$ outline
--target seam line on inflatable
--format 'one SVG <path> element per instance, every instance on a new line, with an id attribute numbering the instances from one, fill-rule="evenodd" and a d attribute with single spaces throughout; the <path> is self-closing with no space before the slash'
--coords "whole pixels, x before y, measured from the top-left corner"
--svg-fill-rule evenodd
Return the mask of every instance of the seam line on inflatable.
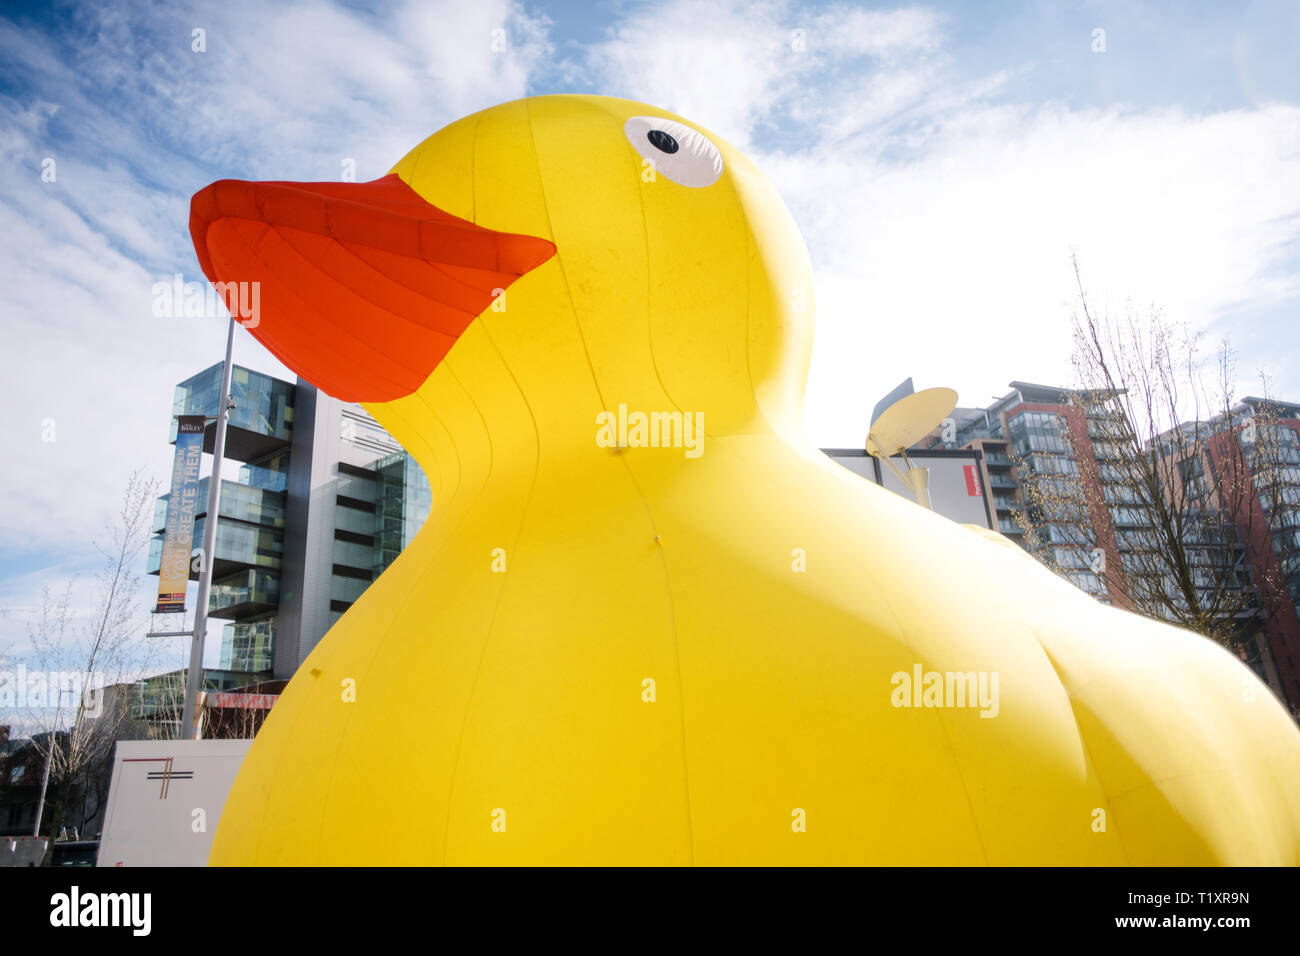
<path id="1" fill-rule="evenodd" d="M 388 619 L 389 626 L 382 637 L 374 646 L 371 655 L 362 668 L 357 668 L 356 679 L 359 685 L 367 678 L 386 643 L 390 640 L 395 629 L 390 625 L 399 618 L 417 592 L 411 590 L 400 602 L 396 602 L 392 614 Z M 339 735 L 346 738 L 357 711 L 350 709 L 346 711 Z M 326 846 L 324 835 L 329 805 L 328 798 L 320 813 L 320 846 Z M 332 782 L 338 772 L 339 758 L 343 751 L 341 747 L 335 749 L 335 754 L 327 780 Z M 435 563 L 439 555 L 437 548 L 431 548 L 425 570 Z M 452 495 L 453 500 L 460 491 L 463 470 L 458 467 L 456 488 Z M 459 462 L 459 454 L 453 438 L 451 440 L 452 450 Z M 450 440 L 451 433 L 439 418 L 438 422 L 448 434 Z M 333 787 L 327 787 L 325 791 L 328 794 L 332 792 Z M 459 525 L 459 521 L 451 530 L 452 535 Z"/>
<path id="2" fill-rule="evenodd" d="M 1104 801 L 1108 821 L 1114 829 L 1117 842 L 1126 865 L 1132 865 L 1124 832 L 1112 803 L 1112 797 L 1100 768 L 1093 759 L 1087 737 L 1080 725 L 1075 707 L 1074 696 L 1066 685 L 1056 661 L 1043 643 L 1036 628 L 1030 625 L 1029 632 L 1042 651 L 1066 699 L 1079 743 L 1082 749 L 1087 768 L 1096 777 L 1098 788 Z"/>
<path id="3" fill-rule="evenodd" d="M 449 779 L 442 845 L 442 864 L 447 864 L 453 806 L 465 733 L 477 690 L 484 660 L 495 630 L 495 622 L 509 581 L 503 578 L 499 583 L 495 601 L 484 631 L 478 659 L 458 731 Z M 534 460 L 528 493 L 518 514 L 512 549 L 517 557 L 533 500 L 540 468 L 541 444 L 540 431 L 535 414 L 524 391 L 504 355 L 491 337 L 487 322 L 483 319 L 487 309 L 473 320 L 480 324 L 490 344 L 518 393 L 528 413 L 534 432 Z M 470 400 L 488 432 L 489 448 L 491 444 L 490 430 L 471 395 Z M 469 391 L 448 367 L 448 372 L 469 396 Z M 490 459 L 489 471 L 484 488 L 493 476 L 493 459 Z M 478 130 L 477 121 L 473 136 L 475 156 Z M 471 168 L 471 176 L 476 179 L 476 168 Z M 531 133 L 531 116 L 528 125 Z"/>
<path id="4" fill-rule="evenodd" d="M 571 290 L 568 275 L 561 258 L 558 254 L 553 257 L 560 271 L 565 295 L 586 363 L 602 409 L 609 407 L 593 364 L 576 303 Z M 533 153 L 547 226 L 552 242 L 558 250 L 559 244 L 551 214 L 545 179 L 541 165 L 541 156 L 537 147 L 530 102 L 524 100 L 530 141 L 533 146 Z"/>
<path id="5" fill-rule="evenodd" d="M 284 293 L 291 296 L 302 305 L 304 311 L 314 316 L 325 325 L 336 330 L 360 351 L 372 354 L 382 359 L 384 365 L 396 364 L 395 358 L 373 347 L 345 326 L 332 320 L 303 299 L 291 289 L 285 288 Z M 273 234 L 298 261 L 304 263 L 311 272 L 325 280 L 330 288 L 347 288 L 301 255 L 285 237 L 276 224 L 267 224 L 267 234 Z M 370 373 L 374 378 L 383 380 L 400 393 L 406 391 L 409 386 L 395 381 L 383 372 L 375 371 L 372 366 Z M 249 247 L 251 253 L 263 267 L 270 270 L 271 266 L 256 249 Z"/>
<path id="6" fill-rule="evenodd" d="M 945 748 L 960 783 L 970 817 L 971 826 L 981 853 L 984 867 L 990 865 L 988 849 L 981 830 L 964 768 L 953 745 L 943 714 L 943 710 L 935 710 L 935 717 L 943 737 Z M 896 632 L 913 659 L 925 665 L 926 661 L 913 644 L 908 633 L 900 624 L 900 618 L 887 589 L 879 587 L 873 579 L 873 584 L 884 606 L 888 611 Z M 888 495 L 893 493 L 874 486 L 863 491 Z"/>
<path id="7" fill-rule="evenodd" d="M 655 345 L 652 305 L 650 241 L 644 195 L 645 184 L 642 183 L 636 192 L 643 231 L 643 239 L 645 250 L 645 268 L 646 290 L 644 304 L 644 324 L 651 366 L 659 386 L 669 405 L 674 409 L 685 414 L 685 409 L 679 404 L 663 379 L 659 366 Z M 630 160 L 639 182 L 639 167 L 635 160 L 639 155 L 634 152 Z"/>

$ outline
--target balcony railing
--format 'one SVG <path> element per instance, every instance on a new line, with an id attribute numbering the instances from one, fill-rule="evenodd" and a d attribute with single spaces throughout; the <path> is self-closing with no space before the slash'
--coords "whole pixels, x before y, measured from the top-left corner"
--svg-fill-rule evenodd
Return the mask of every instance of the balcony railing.
<path id="1" fill-rule="evenodd" d="M 285 493 L 222 479 L 219 501 L 219 516 L 272 528 L 283 528 L 285 513 Z M 162 533 L 165 529 L 166 515 L 170 494 L 159 497 L 155 504 L 154 533 Z M 198 482 L 196 498 L 198 505 L 197 517 L 205 516 L 208 502 L 210 477 L 205 477 Z"/>
<path id="2" fill-rule="evenodd" d="M 259 568 L 276 571 L 280 569 L 283 544 L 283 531 L 263 528 L 235 521 L 218 522 L 215 549 L 215 572 L 224 575 L 246 568 Z M 146 573 L 155 574 L 160 570 L 163 538 L 159 536 L 151 539 L 146 568 Z M 202 546 L 206 517 L 195 521 L 193 549 L 198 551 Z M 190 578 L 197 581 L 198 571 L 192 568 Z"/>
<path id="3" fill-rule="evenodd" d="M 270 617 L 260 620 L 226 625 L 223 632 L 222 651 L 222 667 L 234 670 L 260 672 L 269 670 L 273 667 L 274 646 L 276 630 L 276 618 Z"/>
<path id="4" fill-rule="evenodd" d="M 275 608 L 278 602 L 279 580 L 277 576 L 263 571 L 246 570 L 213 582 L 210 595 L 209 612 L 212 616 L 236 619 Z"/>

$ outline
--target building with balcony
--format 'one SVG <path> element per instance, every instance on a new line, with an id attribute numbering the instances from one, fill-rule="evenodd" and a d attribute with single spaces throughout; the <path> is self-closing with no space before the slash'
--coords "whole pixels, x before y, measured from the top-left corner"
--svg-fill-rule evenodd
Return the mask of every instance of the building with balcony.
<path id="1" fill-rule="evenodd" d="M 1245 398 L 1229 412 L 1212 420 L 1184 423 L 1159 437 L 1162 454 L 1177 460 L 1177 470 L 1171 473 L 1181 492 L 1203 504 L 1206 524 L 1219 519 L 1233 524 L 1242 547 L 1238 563 L 1260 593 L 1259 613 L 1250 623 L 1258 629 L 1258 640 L 1268 651 L 1262 658 L 1269 684 L 1282 689 L 1294 712 L 1300 713 L 1300 404 L 1274 401 L 1252 396 Z M 1209 550 L 1189 571 L 1196 577 L 1217 573 L 1216 554 Z M 1213 541 L 1216 536 L 1198 525 L 1192 531 Z M 1187 440 L 1190 433 L 1199 440 Z"/>
<path id="2" fill-rule="evenodd" d="M 990 491 L 998 529 L 1102 602 L 1114 602 L 1093 552 L 1114 542 L 1114 516 L 1102 513 L 1080 522 L 1078 513 L 1054 513 L 1043 505 L 1049 499 L 1076 503 L 1082 500 L 1076 489 L 1080 482 L 1098 479 L 1095 469 L 1086 464 L 1081 472 L 1079 458 L 1095 463 L 1095 455 L 1085 422 L 1074 422 L 1078 409 L 1069 406 L 1066 390 L 1013 381 L 1012 392 L 984 408 L 956 408 L 953 413 L 954 437 L 944 442 L 940 428 L 922 442 L 922 447 L 948 447 L 981 450 L 983 478 Z M 1043 494 L 1029 494 L 1031 486 L 1045 490 Z"/>
<path id="3" fill-rule="evenodd" d="M 917 447 L 978 449 L 999 530 L 1102 602 L 1131 607 L 1128 595 L 1161 588 L 1179 601 L 1179 589 L 1144 556 L 1160 546 L 1161 534 L 1152 524 L 1152 510 L 1121 465 L 1134 433 L 1124 426 L 1118 395 L 1087 404 L 1067 389 L 1015 381 L 1009 393 L 986 407 L 955 409 L 950 430 L 936 429 Z M 1162 455 L 1170 458 L 1179 488 L 1163 488 L 1166 502 L 1174 490 L 1192 589 L 1200 593 L 1226 586 L 1245 596 L 1232 610 L 1243 659 L 1300 715 L 1300 475 L 1300 406 L 1246 397 L 1226 421 L 1187 423 L 1172 431 L 1210 436 L 1205 442 L 1171 442 L 1172 432 L 1154 439 Z M 1214 476 L 1224 476 L 1234 454 L 1244 461 L 1250 493 L 1229 508 Z M 1270 430 L 1257 436 L 1249 425 Z M 1173 446 L 1185 449 L 1175 462 Z"/>
<path id="4" fill-rule="evenodd" d="M 238 479 L 221 479 L 208 616 L 224 620 L 220 670 L 248 676 L 248 683 L 289 678 L 330 627 L 410 541 L 430 512 L 430 488 L 418 464 L 358 405 L 336 401 L 302 380 L 292 383 L 236 366 L 232 376 L 233 407 L 227 428 L 226 459 L 239 463 Z M 223 367 L 219 363 L 177 385 L 172 415 L 216 415 Z M 168 496 L 158 499 L 147 571 L 159 573 Z M 209 476 L 200 482 L 194 538 L 198 557 L 207 518 Z M 215 423 L 208 423 L 203 449 L 213 452 Z M 192 567 L 191 580 L 198 580 L 198 561 Z M 175 419 L 169 437 L 176 442 Z"/>

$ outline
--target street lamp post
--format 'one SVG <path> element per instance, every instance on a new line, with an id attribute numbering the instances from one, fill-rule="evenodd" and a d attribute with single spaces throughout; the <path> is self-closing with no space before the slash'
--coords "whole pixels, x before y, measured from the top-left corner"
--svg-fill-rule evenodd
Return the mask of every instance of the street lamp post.
<path id="1" fill-rule="evenodd" d="M 202 668 L 206 630 L 208 604 L 214 567 L 215 542 L 220 493 L 221 471 L 229 412 L 233 405 L 231 394 L 232 361 L 235 320 L 232 314 L 229 325 L 216 425 L 204 537 L 201 551 L 203 564 L 200 574 L 197 602 L 180 735 L 184 740 L 197 737 L 196 714 L 198 700 L 202 687 Z"/>

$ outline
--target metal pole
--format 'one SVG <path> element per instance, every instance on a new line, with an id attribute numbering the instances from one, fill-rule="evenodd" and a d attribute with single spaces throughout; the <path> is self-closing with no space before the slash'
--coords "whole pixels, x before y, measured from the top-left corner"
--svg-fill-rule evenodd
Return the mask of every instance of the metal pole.
<path id="1" fill-rule="evenodd" d="M 54 721 L 47 744 L 47 753 L 33 831 L 33 837 L 40 836 L 39 831 L 43 821 L 43 814 L 50 775 L 54 749 L 57 745 L 57 735 L 61 712 L 62 693 L 60 693 Z"/>
<path id="2" fill-rule="evenodd" d="M 47 755 L 41 788 L 32 836 L 37 838 L 43 819 L 43 812 L 50 774 L 53 748 L 57 739 L 57 723 L 55 729 L 51 734 L 47 751 Z"/>
<path id="3" fill-rule="evenodd" d="M 928 485 L 929 472 L 928 468 L 918 468 L 911 465 L 905 454 L 903 454 L 904 462 L 910 467 L 906 473 L 900 470 L 893 462 L 891 457 L 882 454 L 873 456 L 885 464 L 905 486 L 911 490 L 917 503 L 928 510 L 933 510 Z"/>
<path id="4" fill-rule="evenodd" d="M 932 511 L 932 504 L 928 484 L 929 468 L 911 467 L 906 476 L 907 484 L 911 489 L 918 504 L 927 509 Z"/>
<path id="5" fill-rule="evenodd" d="M 214 566 L 215 542 L 221 478 L 221 468 L 224 452 L 228 414 L 231 402 L 232 361 L 235 320 L 232 314 L 229 325 L 216 425 L 212 467 L 202 550 L 203 566 L 200 575 L 195 619 L 180 735 L 181 739 L 194 739 L 197 730 L 195 719 L 197 704 L 202 685 L 202 669 L 208 605 Z"/>

